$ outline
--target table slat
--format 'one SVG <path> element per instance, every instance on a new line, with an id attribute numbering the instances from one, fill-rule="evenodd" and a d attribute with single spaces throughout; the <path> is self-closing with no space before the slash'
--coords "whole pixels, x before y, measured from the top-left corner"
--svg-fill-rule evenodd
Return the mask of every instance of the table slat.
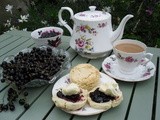
<path id="1" fill-rule="evenodd" d="M 159 65 L 158 68 L 159 72 L 158 70 L 157 83 L 157 96 L 156 103 L 156 107 L 155 120 L 160 120 L 160 54 L 159 56 L 159 62 L 158 60 Z"/>
<path id="2" fill-rule="evenodd" d="M 10 49 L 8 50 L 10 51 L 5 54 L 4 53 L 1 54 L 4 54 L 4 55 L 0 57 L 0 63 L 2 63 L 3 59 L 8 56 L 10 55 L 14 55 L 18 53 L 20 51 L 33 45 L 34 44 L 33 40 L 30 39 L 25 42 L 26 43 L 21 44 L 12 50 Z M 20 38 L 19 40 L 21 40 Z M 4 52 L 6 52 L 5 50 Z"/>
<path id="3" fill-rule="evenodd" d="M 69 120 L 71 117 L 71 115 L 67 113 L 56 107 L 55 107 L 49 115 L 45 120 Z"/>
<path id="4" fill-rule="evenodd" d="M 10 35 L 17 36 L 30 37 L 31 39 L 31 32 L 27 31 L 28 32 L 24 31 L 17 30 L 13 30 L 4 34 L 6 35 Z"/>
<path id="5" fill-rule="evenodd" d="M 1 49 L 0 56 L 4 55 L 8 52 L 14 49 L 20 45 L 24 43 L 30 39 L 28 38 L 23 37 L 20 37 L 16 38 L 14 42 L 5 47 Z M 20 40 L 17 40 L 18 39 Z"/>
<path id="6" fill-rule="evenodd" d="M 5 41 L 6 40 L 12 37 L 12 35 L 9 35 L 4 34 L 0 35 L 0 43 Z"/>
<path id="7" fill-rule="evenodd" d="M 51 107 L 52 107 L 53 103 L 51 100 L 51 93 L 53 85 L 50 85 L 43 93 L 33 104 L 30 108 L 30 109 L 27 110 L 19 120 L 33 120 L 33 118 L 36 118 L 38 120 L 42 120 L 43 118 L 47 113 Z M 31 113 L 35 113 L 33 114 L 31 116 Z"/>
<path id="8" fill-rule="evenodd" d="M 154 89 L 155 81 L 155 77 L 150 78 L 149 80 L 141 82 L 137 82 L 136 88 L 134 93 L 134 97 L 133 98 L 131 107 L 128 118 L 129 120 L 142 119 L 142 118 L 146 120 L 150 120 L 152 116 L 153 99 L 154 95 Z M 157 57 L 155 54 L 154 57 L 153 56 L 152 61 L 155 65 L 156 67 Z M 153 53 L 152 51 L 149 52 Z M 143 112 L 144 111 L 146 112 Z"/>

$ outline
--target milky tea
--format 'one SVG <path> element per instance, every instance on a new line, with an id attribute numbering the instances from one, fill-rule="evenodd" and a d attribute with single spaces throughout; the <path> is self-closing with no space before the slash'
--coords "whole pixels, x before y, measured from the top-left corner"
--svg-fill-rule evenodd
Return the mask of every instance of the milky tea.
<path id="1" fill-rule="evenodd" d="M 122 43 L 117 45 L 116 44 L 115 48 L 121 51 L 129 53 L 137 53 L 145 51 L 144 50 L 144 48 L 138 45 L 130 43 Z"/>
<path id="2" fill-rule="evenodd" d="M 143 43 L 137 40 L 125 39 L 121 40 L 119 40 L 114 42 L 113 45 L 113 50 L 116 57 L 117 58 L 118 68 L 119 69 L 121 73 L 126 74 L 132 74 L 137 71 L 139 65 L 142 64 L 142 59 L 144 60 L 144 64 L 148 62 L 152 59 L 153 54 L 149 53 L 146 53 L 146 50 L 147 46 Z"/>

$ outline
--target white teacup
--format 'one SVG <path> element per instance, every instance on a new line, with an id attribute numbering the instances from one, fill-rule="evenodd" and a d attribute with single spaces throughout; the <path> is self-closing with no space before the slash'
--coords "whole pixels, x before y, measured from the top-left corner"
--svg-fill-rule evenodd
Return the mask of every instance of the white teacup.
<path id="1" fill-rule="evenodd" d="M 147 46 L 143 43 L 139 41 L 135 40 L 127 39 L 122 39 L 124 40 L 115 41 L 113 44 L 113 50 L 116 57 L 118 61 L 118 64 L 119 68 L 118 68 L 122 73 L 127 74 L 134 74 L 132 73 L 136 72 L 136 67 L 137 69 L 140 64 L 147 64 L 147 62 L 148 62 L 152 59 L 153 55 L 154 54 L 148 53 L 146 53 Z M 148 59 L 145 59 L 146 58 Z"/>

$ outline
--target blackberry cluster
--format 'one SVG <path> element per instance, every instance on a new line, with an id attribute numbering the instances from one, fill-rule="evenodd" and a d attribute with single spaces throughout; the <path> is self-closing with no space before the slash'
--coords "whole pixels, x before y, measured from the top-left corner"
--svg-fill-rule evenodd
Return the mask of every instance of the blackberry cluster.
<path id="1" fill-rule="evenodd" d="M 27 53 L 19 52 L 19 54 L 13 58 L 15 59 L 9 62 L 3 61 L 1 65 L 1 66 L 3 69 L 3 79 L 1 79 L 1 82 L 5 82 L 5 80 L 8 80 L 14 83 L 15 83 L 19 90 L 20 89 L 22 88 L 20 87 L 31 81 L 35 79 L 39 79 L 50 80 L 52 76 L 60 70 L 66 56 L 64 55 L 56 55 L 58 56 L 53 55 L 52 50 L 52 49 L 48 47 L 46 50 L 43 50 L 39 48 L 34 47 L 31 51 L 32 52 L 25 52 Z"/>
<path id="2" fill-rule="evenodd" d="M 21 93 L 17 92 L 18 91 L 12 88 L 9 88 L 7 96 L 9 96 L 7 98 L 8 102 L 6 104 L 2 103 L 4 104 L 0 104 L 0 112 L 5 111 L 9 111 L 7 110 L 14 111 L 15 109 L 15 103 L 14 105 L 15 101 L 17 101 L 18 98 L 20 94 Z M 30 106 L 26 101 L 25 99 L 28 94 L 29 93 L 25 91 L 23 95 L 24 95 L 25 98 L 21 99 L 19 99 L 19 104 L 24 106 L 24 110 L 25 108 L 27 110 Z"/>
<path id="3" fill-rule="evenodd" d="M 47 31 L 41 32 L 43 31 L 38 31 L 38 34 L 41 36 L 38 38 L 47 38 L 54 37 L 61 34 L 60 32 L 56 32 L 53 28 L 53 30 Z"/>
<path id="4" fill-rule="evenodd" d="M 99 103 L 109 102 L 110 100 L 114 100 L 115 98 L 115 97 L 108 95 L 104 94 L 103 92 L 99 91 L 99 89 L 98 87 L 95 91 L 90 93 L 89 95 L 92 100 L 93 101 Z"/>
<path id="5" fill-rule="evenodd" d="M 0 112 L 2 111 L 6 111 L 9 109 L 12 111 L 16 110 L 15 109 L 14 101 L 16 101 L 16 100 L 19 96 L 26 88 L 25 89 L 25 84 L 35 79 L 42 79 L 48 81 L 52 78 L 55 73 L 56 73 L 61 69 L 62 65 L 63 64 L 66 57 L 66 55 L 54 55 L 53 50 L 49 47 L 45 48 L 47 49 L 42 49 L 34 47 L 33 48 L 30 52 L 24 52 L 26 53 L 21 52 L 17 53 L 19 54 L 15 56 L 13 60 L 10 60 L 10 62 L 3 61 L 1 65 L 1 66 L 3 69 L 3 77 L 1 80 L 1 82 L 10 81 L 12 82 L 10 83 L 15 85 L 15 88 L 9 88 L 7 96 L 8 103 L 6 104 L 0 104 Z M 25 98 L 23 98 L 19 99 L 19 104 L 24 106 L 25 110 L 29 108 L 29 104 L 26 101 L 26 96 L 28 96 L 28 92 L 26 91 L 22 93 Z"/>

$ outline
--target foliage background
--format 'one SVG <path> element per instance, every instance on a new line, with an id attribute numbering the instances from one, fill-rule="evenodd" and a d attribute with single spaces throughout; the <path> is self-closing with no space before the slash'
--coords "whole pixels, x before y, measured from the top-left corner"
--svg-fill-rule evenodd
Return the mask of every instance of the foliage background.
<path id="1" fill-rule="evenodd" d="M 74 13 L 87 10 L 89 6 L 93 5 L 97 6 L 97 10 L 101 10 L 105 8 L 106 7 L 110 7 L 112 16 L 112 23 L 115 29 L 118 26 L 121 20 L 125 15 L 129 14 L 133 14 L 134 18 L 130 19 L 126 24 L 124 33 L 123 38 L 130 38 L 137 39 L 141 41 L 146 43 L 149 46 L 155 47 L 159 47 L 160 49 L 160 26 L 159 22 L 160 18 L 160 1 L 158 0 L 30 0 L 29 4 L 27 4 L 28 8 L 29 17 L 27 22 L 19 23 L 18 20 L 19 16 L 22 14 L 20 10 L 12 14 L 9 19 L 11 19 L 11 24 L 15 28 L 21 30 L 25 28 L 27 28 L 28 31 L 32 31 L 38 28 L 46 26 L 60 26 L 56 23 L 58 23 L 58 12 L 62 6 L 67 6 L 73 9 Z M 63 18 L 71 25 L 69 26 L 73 26 L 73 22 L 68 18 L 70 17 L 68 12 L 64 10 L 63 14 Z M 11 26 L 7 27 L 2 24 L 0 26 L 1 35 L 4 32 L 9 30 Z M 65 35 L 69 35 L 69 31 L 62 27 L 63 28 L 65 32 L 64 33 Z M 47 22 L 44 25 L 44 22 L 42 24 L 42 20 L 43 21 Z M 7 20 L 3 21 L 5 23 L 6 21 Z"/>

